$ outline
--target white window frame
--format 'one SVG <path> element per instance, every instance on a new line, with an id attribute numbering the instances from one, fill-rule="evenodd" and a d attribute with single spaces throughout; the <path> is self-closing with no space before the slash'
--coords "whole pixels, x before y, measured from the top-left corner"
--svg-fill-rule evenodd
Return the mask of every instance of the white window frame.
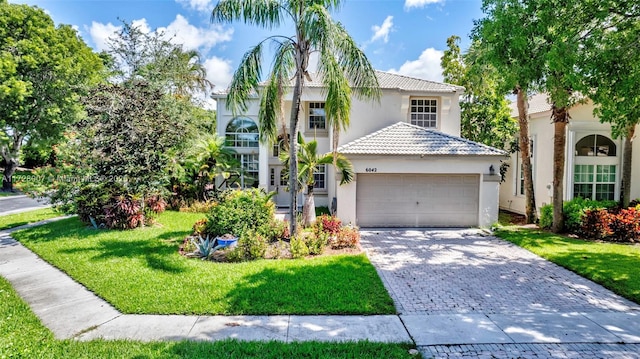
<path id="1" fill-rule="evenodd" d="M 409 99 L 409 123 L 418 126 L 429 129 L 436 129 L 440 128 L 440 101 L 438 98 L 430 97 L 413 97 Z M 428 122 L 430 126 L 424 126 Z M 434 125 L 431 125 L 432 121 Z M 428 111 L 424 110 L 428 109 Z"/>
<path id="2" fill-rule="evenodd" d="M 521 158 L 521 152 L 517 150 L 516 165 L 517 175 L 513 177 L 515 177 L 514 191 L 516 196 L 525 196 L 524 181 L 524 173 L 523 164 Z M 532 175 L 532 180 L 535 187 L 535 158 L 536 140 L 536 136 L 534 136 L 529 138 L 530 155 L 530 159 Z"/>
<path id="3" fill-rule="evenodd" d="M 327 165 L 319 165 L 314 173 L 314 191 L 326 191 L 327 189 Z M 322 186 L 319 186 L 321 182 Z"/>
<path id="4" fill-rule="evenodd" d="M 307 103 L 307 117 L 306 115 L 307 123 L 307 130 L 309 131 L 328 132 L 328 125 L 326 115 L 325 106 L 325 102 L 317 102 L 313 101 Z M 323 118 L 323 127 L 312 127 L 312 118 L 316 119 Z M 324 115 L 314 114 L 312 110 L 318 110 L 321 109 Z"/>

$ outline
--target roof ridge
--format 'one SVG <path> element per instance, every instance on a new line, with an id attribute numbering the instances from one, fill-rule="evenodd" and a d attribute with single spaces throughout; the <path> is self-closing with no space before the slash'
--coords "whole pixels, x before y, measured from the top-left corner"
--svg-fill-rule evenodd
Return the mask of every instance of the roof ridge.
<path id="1" fill-rule="evenodd" d="M 444 82 L 440 82 L 432 80 L 429 80 L 411 76 L 406 75 L 387 71 L 379 70 L 376 69 L 375 72 L 401 77 L 406 79 L 410 79 L 420 81 L 441 85 L 446 85 L 456 87 L 463 88 L 462 86 Z"/>

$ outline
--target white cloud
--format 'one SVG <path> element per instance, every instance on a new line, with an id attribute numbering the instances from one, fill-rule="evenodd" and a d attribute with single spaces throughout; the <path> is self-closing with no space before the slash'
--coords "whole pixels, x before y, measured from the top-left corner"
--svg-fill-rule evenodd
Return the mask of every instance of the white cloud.
<path id="1" fill-rule="evenodd" d="M 206 59 L 203 64 L 206 70 L 207 74 L 207 79 L 215 85 L 214 92 L 222 91 L 226 89 L 230 83 L 233 75 L 233 71 L 230 60 L 227 60 L 213 56 L 213 57 Z"/>
<path id="2" fill-rule="evenodd" d="M 199 11 L 207 11 L 211 9 L 211 0 L 176 0 L 178 3 L 185 7 Z"/>
<path id="3" fill-rule="evenodd" d="M 389 72 L 396 73 L 404 75 L 433 81 L 442 82 L 443 80 L 442 70 L 440 64 L 441 58 L 443 55 L 443 51 L 437 50 L 433 48 L 428 48 L 422 52 L 422 53 L 417 60 L 409 61 L 405 62 L 398 70 L 394 69 L 389 70 Z"/>
<path id="4" fill-rule="evenodd" d="M 417 8 L 422 8 L 430 4 L 443 3 L 446 1 L 444 0 L 405 0 L 405 8 L 409 9 L 414 7 Z"/>
<path id="5" fill-rule="evenodd" d="M 116 26 L 110 23 L 104 24 L 97 22 L 93 21 L 89 29 L 89 33 L 92 40 L 95 46 L 96 50 L 101 51 L 109 49 L 108 40 L 115 32 L 120 30 L 122 28 L 120 26 Z"/>
<path id="6" fill-rule="evenodd" d="M 170 41 L 176 44 L 183 44 L 186 49 L 197 49 L 204 48 L 205 52 L 220 42 L 229 41 L 232 39 L 233 29 L 225 29 L 221 26 L 217 25 L 206 28 L 200 28 L 190 24 L 184 16 L 178 14 L 173 22 L 166 27 L 157 28 L 157 31 L 164 32 L 170 39 Z"/>
<path id="7" fill-rule="evenodd" d="M 141 33 L 147 34 L 151 32 L 151 30 L 147 21 L 145 18 L 141 18 L 143 19 L 133 20 L 131 24 L 133 28 L 137 28 Z"/>
<path id="8" fill-rule="evenodd" d="M 393 28 L 393 16 L 387 16 L 382 25 L 373 25 L 371 30 L 375 33 L 369 41 L 369 42 L 373 42 L 379 39 L 382 39 L 384 43 L 388 43 L 388 37 Z"/>

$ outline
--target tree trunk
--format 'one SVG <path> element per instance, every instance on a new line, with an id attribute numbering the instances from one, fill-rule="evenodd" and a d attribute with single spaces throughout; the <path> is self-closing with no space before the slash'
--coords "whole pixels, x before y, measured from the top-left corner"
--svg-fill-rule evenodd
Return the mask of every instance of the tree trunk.
<path id="1" fill-rule="evenodd" d="M 565 160 L 566 128 L 569 118 L 568 109 L 565 107 L 556 107 L 554 103 L 552 107 L 552 114 L 554 126 L 553 169 L 553 222 L 551 230 L 555 233 L 559 233 L 564 230 L 563 195 L 564 168 Z"/>
<path id="2" fill-rule="evenodd" d="M 303 205 L 303 209 L 302 220 L 304 226 L 307 227 L 312 226 L 316 219 L 315 205 L 314 198 L 314 191 L 313 186 L 307 186 L 308 189 L 307 194 L 305 197 L 305 201 Z"/>
<path id="3" fill-rule="evenodd" d="M 620 200 L 623 208 L 627 208 L 631 200 L 631 185 L 632 163 L 632 150 L 633 138 L 635 134 L 635 123 L 629 127 L 624 142 L 624 147 L 622 169 L 622 194 Z"/>
<path id="4" fill-rule="evenodd" d="M 12 158 L 13 159 L 5 160 L 4 172 L 3 176 L 2 185 L 2 192 L 13 192 L 13 175 L 18 166 L 17 160 Z"/>
<path id="5" fill-rule="evenodd" d="M 524 176 L 525 210 L 526 222 L 530 224 L 536 222 L 537 214 L 533 181 L 531 161 L 530 144 L 528 126 L 528 116 L 526 104 L 527 92 L 519 86 L 516 88 L 519 128 L 519 146 L 522 162 Z M 519 169 L 516 169 L 516 174 L 519 174 Z"/>

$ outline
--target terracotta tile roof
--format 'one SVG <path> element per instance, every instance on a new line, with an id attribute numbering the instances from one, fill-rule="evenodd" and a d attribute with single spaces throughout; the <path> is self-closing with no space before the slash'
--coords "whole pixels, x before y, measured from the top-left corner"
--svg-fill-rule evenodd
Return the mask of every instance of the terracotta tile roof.
<path id="1" fill-rule="evenodd" d="M 465 156 L 476 155 L 491 156 L 506 155 L 505 151 L 458 137 L 402 122 L 399 122 L 339 147 L 338 152 L 345 154 L 378 155 L 456 155 Z"/>

